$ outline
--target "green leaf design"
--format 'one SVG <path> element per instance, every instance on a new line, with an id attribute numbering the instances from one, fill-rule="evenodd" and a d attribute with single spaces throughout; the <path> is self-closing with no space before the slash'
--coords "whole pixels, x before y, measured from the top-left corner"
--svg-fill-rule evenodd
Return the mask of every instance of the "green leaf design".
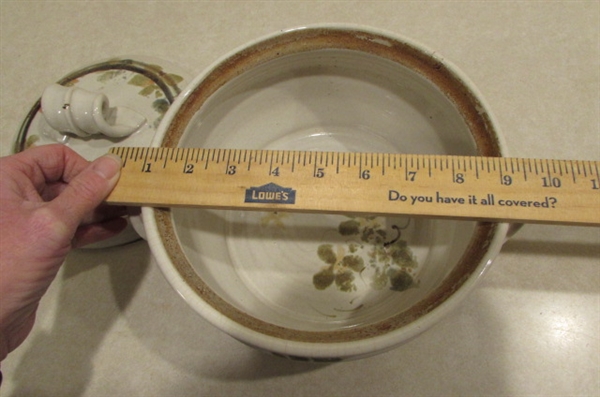
<path id="1" fill-rule="evenodd" d="M 330 244 L 323 244 L 318 247 L 318 249 L 317 254 L 322 261 L 328 264 L 333 265 L 337 262 L 337 257 L 333 250 L 333 246 Z"/>
<path id="2" fill-rule="evenodd" d="M 316 289 L 323 290 L 330 286 L 334 282 L 335 276 L 333 270 L 333 266 L 324 269 L 317 273 L 313 277 L 313 283 Z"/>
<path id="3" fill-rule="evenodd" d="M 147 77 L 141 74 L 135 74 L 128 82 L 128 84 L 140 87 L 145 87 L 149 86 L 154 85 L 153 81 Z"/>
<path id="4" fill-rule="evenodd" d="M 364 260 L 368 261 L 371 287 L 376 290 L 381 290 L 387 287 L 394 291 L 404 291 L 419 284 L 413 276 L 413 272 L 418 266 L 417 261 L 406 241 L 401 239 L 401 229 L 395 225 L 391 225 L 392 233 L 388 234 L 385 227 L 377 217 L 354 217 L 340 223 L 337 230 L 340 235 L 349 239 L 345 242 L 348 246 L 338 245 L 336 249 L 332 244 L 321 244 L 317 249 L 317 256 L 328 266 L 315 274 L 313 278 L 313 283 L 316 289 L 323 290 L 334 284 L 339 291 L 350 292 L 357 290 L 355 273 L 362 274 L 367 268 Z"/>

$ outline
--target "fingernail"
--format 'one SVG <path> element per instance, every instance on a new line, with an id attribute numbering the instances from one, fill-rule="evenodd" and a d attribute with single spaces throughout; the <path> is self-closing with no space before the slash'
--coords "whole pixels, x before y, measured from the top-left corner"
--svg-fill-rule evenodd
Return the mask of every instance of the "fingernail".
<path id="1" fill-rule="evenodd" d="M 97 173 L 107 180 L 112 178 L 120 172 L 121 166 L 121 159 L 119 156 L 112 154 L 107 154 L 95 160 L 92 164 L 92 169 Z"/>

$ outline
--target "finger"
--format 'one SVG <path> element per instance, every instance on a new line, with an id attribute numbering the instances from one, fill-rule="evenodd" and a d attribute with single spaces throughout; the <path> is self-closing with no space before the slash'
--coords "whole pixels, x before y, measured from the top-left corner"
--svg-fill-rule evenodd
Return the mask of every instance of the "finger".
<path id="1" fill-rule="evenodd" d="M 13 156 L 18 161 L 19 171 L 25 174 L 34 184 L 40 192 L 45 188 L 48 183 L 63 181 L 68 182 L 85 169 L 90 163 L 71 149 L 61 144 L 53 144 L 30 148 Z"/>
<path id="2" fill-rule="evenodd" d="M 113 155 L 106 155 L 97 159 L 71 179 L 60 195 L 50 202 L 50 206 L 60 214 L 64 216 L 64 222 L 69 225 L 74 229 L 81 224 L 87 215 L 95 210 L 106 197 L 114 187 L 120 175 L 121 163 L 120 157 Z"/>
<path id="3" fill-rule="evenodd" d="M 85 216 L 81 223 L 83 225 L 102 222 L 116 218 L 123 217 L 129 214 L 126 206 L 121 206 L 102 204 L 90 213 Z"/>
<path id="4" fill-rule="evenodd" d="M 72 248 L 79 248 L 94 243 L 102 241 L 117 235 L 127 227 L 127 220 L 123 218 L 117 218 L 103 222 L 80 226 L 77 230 L 72 241 Z"/>

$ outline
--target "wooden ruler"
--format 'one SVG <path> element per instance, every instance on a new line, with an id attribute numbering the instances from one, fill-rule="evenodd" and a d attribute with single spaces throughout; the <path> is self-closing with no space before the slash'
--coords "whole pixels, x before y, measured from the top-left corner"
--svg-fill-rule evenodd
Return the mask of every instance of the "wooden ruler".
<path id="1" fill-rule="evenodd" d="M 178 148 L 149 148 L 119 147 L 110 151 L 122 157 L 123 167 L 119 183 L 106 201 L 116 204 L 163 207 L 188 206 L 224 209 L 316 212 L 352 214 L 400 215 L 531 223 L 552 223 L 576 225 L 600 225 L 600 161 L 590 161 L 456 156 L 368 153 Z"/>

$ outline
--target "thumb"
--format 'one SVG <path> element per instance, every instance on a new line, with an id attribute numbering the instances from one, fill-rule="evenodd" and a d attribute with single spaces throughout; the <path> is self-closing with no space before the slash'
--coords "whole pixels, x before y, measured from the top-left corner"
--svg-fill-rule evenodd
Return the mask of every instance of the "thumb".
<path id="1" fill-rule="evenodd" d="M 69 222 L 74 229 L 82 222 L 86 215 L 93 211 L 108 195 L 112 190 L 119 179 L 121 167 L 121 158 L 112 154 L 108 154 L 99 158 L 94 161 L 71 180 L 61 194 L 52 201 L 52 205 L 63 215 L 63 220 Z"/>

